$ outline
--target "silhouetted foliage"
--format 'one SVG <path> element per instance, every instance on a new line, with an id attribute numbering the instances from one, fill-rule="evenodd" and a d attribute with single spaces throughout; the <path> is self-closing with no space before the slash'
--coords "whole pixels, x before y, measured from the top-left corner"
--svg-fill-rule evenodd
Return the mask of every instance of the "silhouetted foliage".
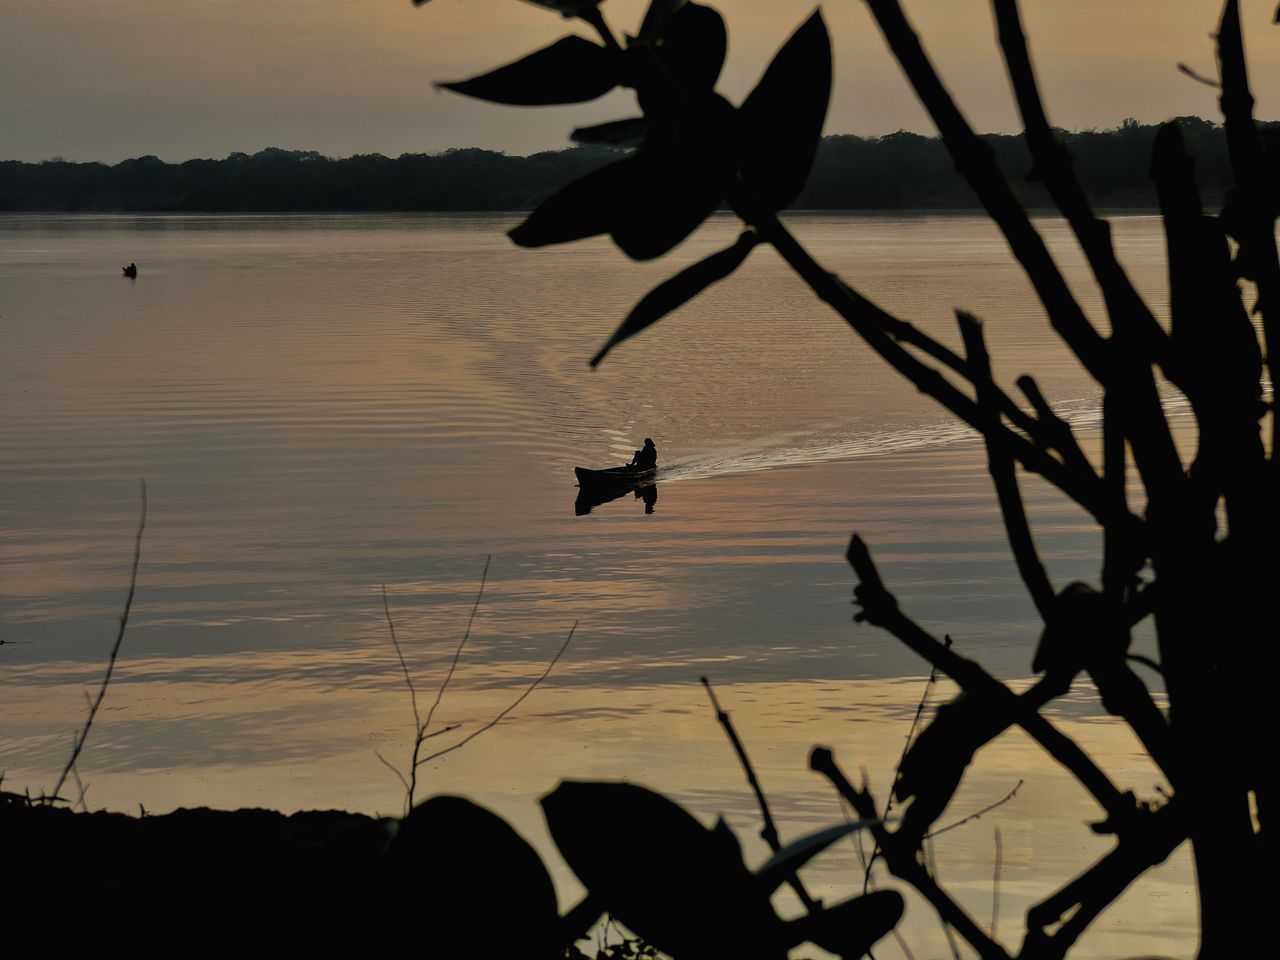
<path id="1" fill-rule="evenodd" d="M 357 211 L 506 211 L 533 209 L 563 185 L 613 161 L 640 142 L 649 126 L 641 117 L 576 129 L 572 138 L 585 146 L 519 157 L 478 149 L 457 149 L 438 154 L 405 154 L 394 159 L 374 153 L 332 160 L 312 151 L 264 150 L 252 155 L 237 152 L 222 160 L 192 160 L 174 165 L 149 156 L 116 164 L 0 161 L 0 211 L 308 212 Z M 899 132 L 873 138 L 845 135 L 822 137 L 808 179 L 790 209 L 812 210 L 973 209 L 981 206 L 939 138 Z M 1119 208 L 1155 208 L 1158 199 L 1149 175 L 1150 152 L 1159 126 L 1132 124 L 1112 131 L 1058 132 L 1075 157 L 1080 177 L 1100 204 Z M 1219 200 L 1231 183 L 1226 140 L 1222 127 L 1195 117 L 1177 118 L 1201 191 L 1210 202 Z M 982 135 L 1024 202 L 1038 208 L 1052 204 L 1043 186 L 1028 180 L 1032 159 L 1021 135 Z M 1260 124 L 1267 158 L 1280 157 L 1280 124 Z"/>
<path id="2" fill-rule="evenodd" d="M 781 49 L 755 89 L 737 109 L 712 90 L 724 58 L 723 21 L 709 8 L 682 0 L 652 0 L 640 30 L 620 44 L 594 3 L 565 9 L 598 32 L 596 88 L 632 87 L 644 117 L 605 130 L 640 138 L 634 152 L 559 190 L 510 233 L 518 244 L 540 246 L 606 233 L 635 260 L 659 256 L 690 233 L 722 199 L 745 224 L 739 242 L 666 280 L 637 305 L 592 362 L 740 267 L 753 245 L 767 243 L 885 361 L 983 436 L 995 492 L 1019 574 L 1045 625 L 1027 663 L 1040 678 L 1020 694 L 903 613 L 861 538 L 854 536 L 847 556 L 857 576 L 857 617 L 891 633 L 961 687 L 905 751 L 891 791 L 905 809 L 896 830 L 883 820 L 870 786 L 849 783 L 828 748 L 814 748 L 810 763 L 863 818 L 889 871 L 924 895 L 941 919 L 986 960 L 1008 960 L 1009 951 L 941 886 L 928 868 L 925 844 L 981 747 L 1018 725 L 1092 794 L 1104 816 L 1091 830 L 1116 839 L 1108 854 L 1028 910 L 1019 958 L 1059 958 L 1132 881 L 1189 839 L 1197 871 L 1202 957 L 1240 957 L 1267 940 L 1264 891 L 1269 888 L 1264 796 L 1272 765 L 1254 739 L 1271 722 L 1266 685 L 1274 675 L 1274 644 L 1256 632 L 1272 621 L 1280 521 L 1275 446 L 1274 361 L 1280 342 L 1280 265 L 1275 230 L 1280 198 L 1273 137 L 1253 120 L 1237 0 L 1226 1 L 1216 37 L 1224 128 L 1193 120 L 1151 128 L 1128 122 L 1109 134 L 1062 134 L 1047 121 L 1015 0 L 992 0 L 1000 46 L 1025 130 L 1020 138 L 978 137 L 950 97 L 897 0 L 865 0 L 871 14 L 942 137 L 943 161 L 937 142 L 902 133 L 875 143 L 838 137 L 844 161 L 815 154 L 830 87 L 830 46 L 820 13 L 813 14 Z M 926 169 L 929 184 L 960 177 L 1003 234 L 1056 331 L 1103 390 L 1102 463 L 1094 465 L 1029 376 L 1018 380 L 1024 404 L 995 383 L 980 320 L 957 310 L 963 355 L 886 311 L 820 265 L 778 218 L 811 171 L 858 180 L 861 155 L 892 163 L 878 182 L 904 181 Z M 637 932 L 685 956 L 780 955 L 785 946 L 727 828 L 708 831 L 668 800 L 626 785 L 565 784 L 543 802 L 557 843 L 586 886 Z M 1164 219 L 1169 253 L 1172 325 L 1166 330 L 1133 286 L 1088 195 L 1122 184 L 1150 197 L 1149 172 Z M 1093 685 L 1105 710 L 1126 722 L 1173 790 L 1147 799 L 1119 788 L 1092 758 L 1039 711 L 1083 680 Z M 1099 582 L 1054 587 L 1038 551 L 1019 485 L 1018 467 L 1041 475 L 1094 518 L 1104 534 Z M 1071 227 L 1101 293 L 1111 332 L 1101 333 L 1074 295 L 1008 177 L 1033 180 Z M 839 908 L 861 914 L 839 952 L 856 956 L 896 923 L 900 899 Z M 1183 464 L 1160 390 L 1181 391 L 1194 411 L 1197 444 L 1190 465 Z M 624 864 L 651 853 L 682 865 L 662 891 L 642 887 Z M 1135 625 L 1153 618 L 1159 661 L 1129 653 Z M 803 938 L 835 949 L 820 926 L 835 913 L 809 908 Z M 743 941 L 714 940 L 695 927 L 691 912 L 718 921 Z M 1134 667 L 1154 670 L 1166 688 L 1167 707 L 1153 695 Z M 1203 212 L 1209 181 L 1224 185 L 1219 216 Z M 1146 504 L 1131 508 L 1130 468 Z M 599 824 L 626 824 L 601 846 Z M 467 88 L 503 100 L 481 77 Z"/>

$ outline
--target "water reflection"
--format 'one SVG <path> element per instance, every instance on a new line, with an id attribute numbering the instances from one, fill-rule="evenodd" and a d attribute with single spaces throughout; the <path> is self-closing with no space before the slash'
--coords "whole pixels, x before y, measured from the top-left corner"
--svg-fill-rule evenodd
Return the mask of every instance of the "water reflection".
<path id="1" fill-rule="evenodd" d="M 645 515 L 653 514 L 658 497 L 657 483 L 649 483 L 642 486 L 621 484 L 614 486 L 580 488 L 575 504 L 575 516 L 589 515 L 593 509 L 604 504 L 626 497 L 629 492 L 635 500 L 643 501 Z"/>

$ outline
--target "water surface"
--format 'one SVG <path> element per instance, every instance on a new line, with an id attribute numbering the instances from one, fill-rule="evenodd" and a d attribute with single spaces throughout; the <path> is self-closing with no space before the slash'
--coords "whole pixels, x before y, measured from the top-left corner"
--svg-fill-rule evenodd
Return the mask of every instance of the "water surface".
<path id="1" fill-rule="evenodd" d="M 428 692 L 445 672 L 490 554 L 487 592 L 440 720 L 473 730 L 508 704 L 578 622 L 576 638 L 550 680 L 502 725 L 427 771 L 428 791 L 464 792 L 500 809 L 545 846 L 535 798 L 562 777 L 627 777 L 674 792 L 707 817 L 725 811 L 760 858 L 752 802 L 695 680 L 708 673 L 722 689 L 777 801 L 785 835 L 839 820 L 841 809 L 804 766 L 809 745 L 829 742 L 852 771 L 865 764 L 883 794 L 923 687 L 924 667 L 888 636 L 850 623 L 851 576 L 842 556 L 851 531 L 862 532 L 908 611 L 1010 680 L 1025 679 L 1038 625 L 1004 545 L 979 443 L 887 369 L 765 249 L 733 277 L 590 371 L 585 363 L 634 301 L 657 281 L 734 238 L 734 223 L 717 218 L 662 263 L 633 265 L 602 240 L 535 252 L 515 249 L 502 234 L 515 220 L 503 216 L 186 217 L 0 217 L 0 763 L 8 786 L 51 786 L 113 637 L 127 578 L 139 478 L 146 478 L 151 502 L 137 597 L 118 674 L 81 765 L 91 805 L 158 810 L 201 804 L 399 811 L 402 790 L 373 752 L 403 762 L 412 721 L 380 606 L 383 583 L 414 674 Z M 954 308 L 983 317 L 1002 380 L 1030 371 L 1091 443 L 1096 391 L 1052 333 L 1001 240 L 984 220 L 965 216 L 808 216 L 793 221 L 802 242 L 868 296 L 956 346 Z M 1014 931 L 1019 910 L 1107 848 L 1079 826 L 1098 811 L 1029 744 L 1012 735 L 986 751 L 954 810 L 961 815 L 1028 781 L 1015 802 L 938 842 L 939 867 L 980 917 L 990 910 L 993 826 L 1003 829 L 1002 929 Z M 1181 854 L 1104 918 L 1084 955 L 1193 954 L 1194 901 Z M 627 497 L 575 517 L 572 466 L 623 463 L 646 435 L 656 439 L 664 472 L 654 513 Z M 1028 485 L 1038 536 L 1056 582 L 1096 577 L 1099 541 L 1079 512 L 1039 484 Z M 1145 796 L 1157 780 L 1130 737 L 1082 693 L 1058 717 Z M 1164 311 L 1163 247 L 1158 219 L 1128 216 L 1115 222 L 1123 259 L 1159 313 Z M 1094 316 L 1099 302 L 1059 221 L 1039 223 Z M 850 849 L 813 868 L 824 893 L 848 892 L 861 876 Z M 907 931 L 921 945 L 940 944 L 926 907 L 914 902 Z M 140 265 L 136 282 L 119 276 L 127 261 Z M 557 866 L 565 900 L 574 882 Z"/>

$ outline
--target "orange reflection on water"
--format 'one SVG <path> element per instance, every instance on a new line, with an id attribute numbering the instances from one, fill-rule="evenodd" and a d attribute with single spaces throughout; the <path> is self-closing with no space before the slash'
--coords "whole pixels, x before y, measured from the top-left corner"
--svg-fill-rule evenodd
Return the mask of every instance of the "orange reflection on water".
<path id="1" fill-rule="evenodd" d="M 221 659 L 123 663 L 80 768 L 93 805 L 160 812 L 179 806 L 275 806 L 287 810 L 338 807 L 393 814 L 401 810 L 403 791 L 373 752 L 403 766 L 408 760 L 412 723 L 407 696 L 388 651 L 369 650 L 343 665 L 356 682 L 311 673 L 305 656 L 254 654 L 250 664 Z M 578 895 L 577 883 L 557 857 L 535 802 L 561 779 L 634 779 L 675 796 L 708 822 L 722 813 L 738 832 L 749 864 L 765 859 L 754 802 L 735 759 L 697 682 L 647 686 L 577 685 L 573 663 L 569 660 L 507 720 L 463 749 L 424 768 L 422 793 L 461 793 L 504 814 L 543 852 L 566 904 Z M 991 912 L 994 828 L 1002 831 L 1001 931 L 1012 947 L 1025 909 L 1109 849 L 1110 842 L 1085 828 L 1101 811 L 1068 775 L 1023 734 L 1010 732 L 982 751 L 942 823 L 982 808 L 1024 782 L 1013 801 L 935 841 L 939 874 L 958 899 L 979 919 Z M 805 766 L 812 745 L 830 745 L 851 776 L 864 767 L 882 803 L 925 681 L 912 677 L 886 680 L 730 684 L 718 688 L 773 803 L 783 839 L 842 820 L 834 792 Z M 1133 886 L 1082 941 L 1080 957 L 1107 957 L 1149 952 L 1188 957 L 1194 952 L 1196 913 L 1189 856 L 1182 850 Z M 25 719 L 6 727 L 0 748 L 11 761 L 5 787 L 38 787 L 50 780 L 81 708 L 82 670 L 42 671 L 40 685 L 8 684 L 8 715 Z M 1061 729 L 1079 740 L 1120 785 L 1149 798 L 1160 778 L 1124 724 L 1096 714 L 1081 690 L 1054 719 Z M 459 737 L 495 716 L 544 665 L 533 660 L 480 667 L 463 665 L 436 716 L 439 726 L 460 723 Z M 831 851 L 805 870 L 811 891 L 831 901 L 860 890 L 863 873 L 851 844 Z M 911 896 L 903 933 L 919 956 L 946 948 L 928 906 Z M 954 692 L 941 683 L 930 696 L 935 706 Z M 429 675 L 419 689 L 433 690 Z"/>

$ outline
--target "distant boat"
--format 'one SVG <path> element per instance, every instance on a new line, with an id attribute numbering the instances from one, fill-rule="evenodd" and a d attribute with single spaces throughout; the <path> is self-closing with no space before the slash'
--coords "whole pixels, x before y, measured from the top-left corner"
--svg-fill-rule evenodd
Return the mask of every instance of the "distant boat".
<path id="1" fill-rule="evenodd" d="M 631 465 L 601 470 L 575 467 L 575 474 L 578 480 L 579 492 L 575 504 L 575 512 L 579 517 L 590 513 L 593 508 L 633 493 L 636 500 L 644 500 L 646 514 L 653 513 L 657 498 L 656 468 L 638 468 Z"/>
<path id="2" fill-rule="evenodd" d="M 652 484 L 655 480 L 657 468 L 643 468 L 625 466 L 600 470 L 596 470 L 575 466 L 575 473 L 580 488 L 584 490 L 625 490 Z"/>
<path id="3" fill-rule="evenodd" d="M 122 268 L 124 277 L 133 279 L 137 277 L 137 268 L 136 263 L 131 262 L 130 264 Z"/>

